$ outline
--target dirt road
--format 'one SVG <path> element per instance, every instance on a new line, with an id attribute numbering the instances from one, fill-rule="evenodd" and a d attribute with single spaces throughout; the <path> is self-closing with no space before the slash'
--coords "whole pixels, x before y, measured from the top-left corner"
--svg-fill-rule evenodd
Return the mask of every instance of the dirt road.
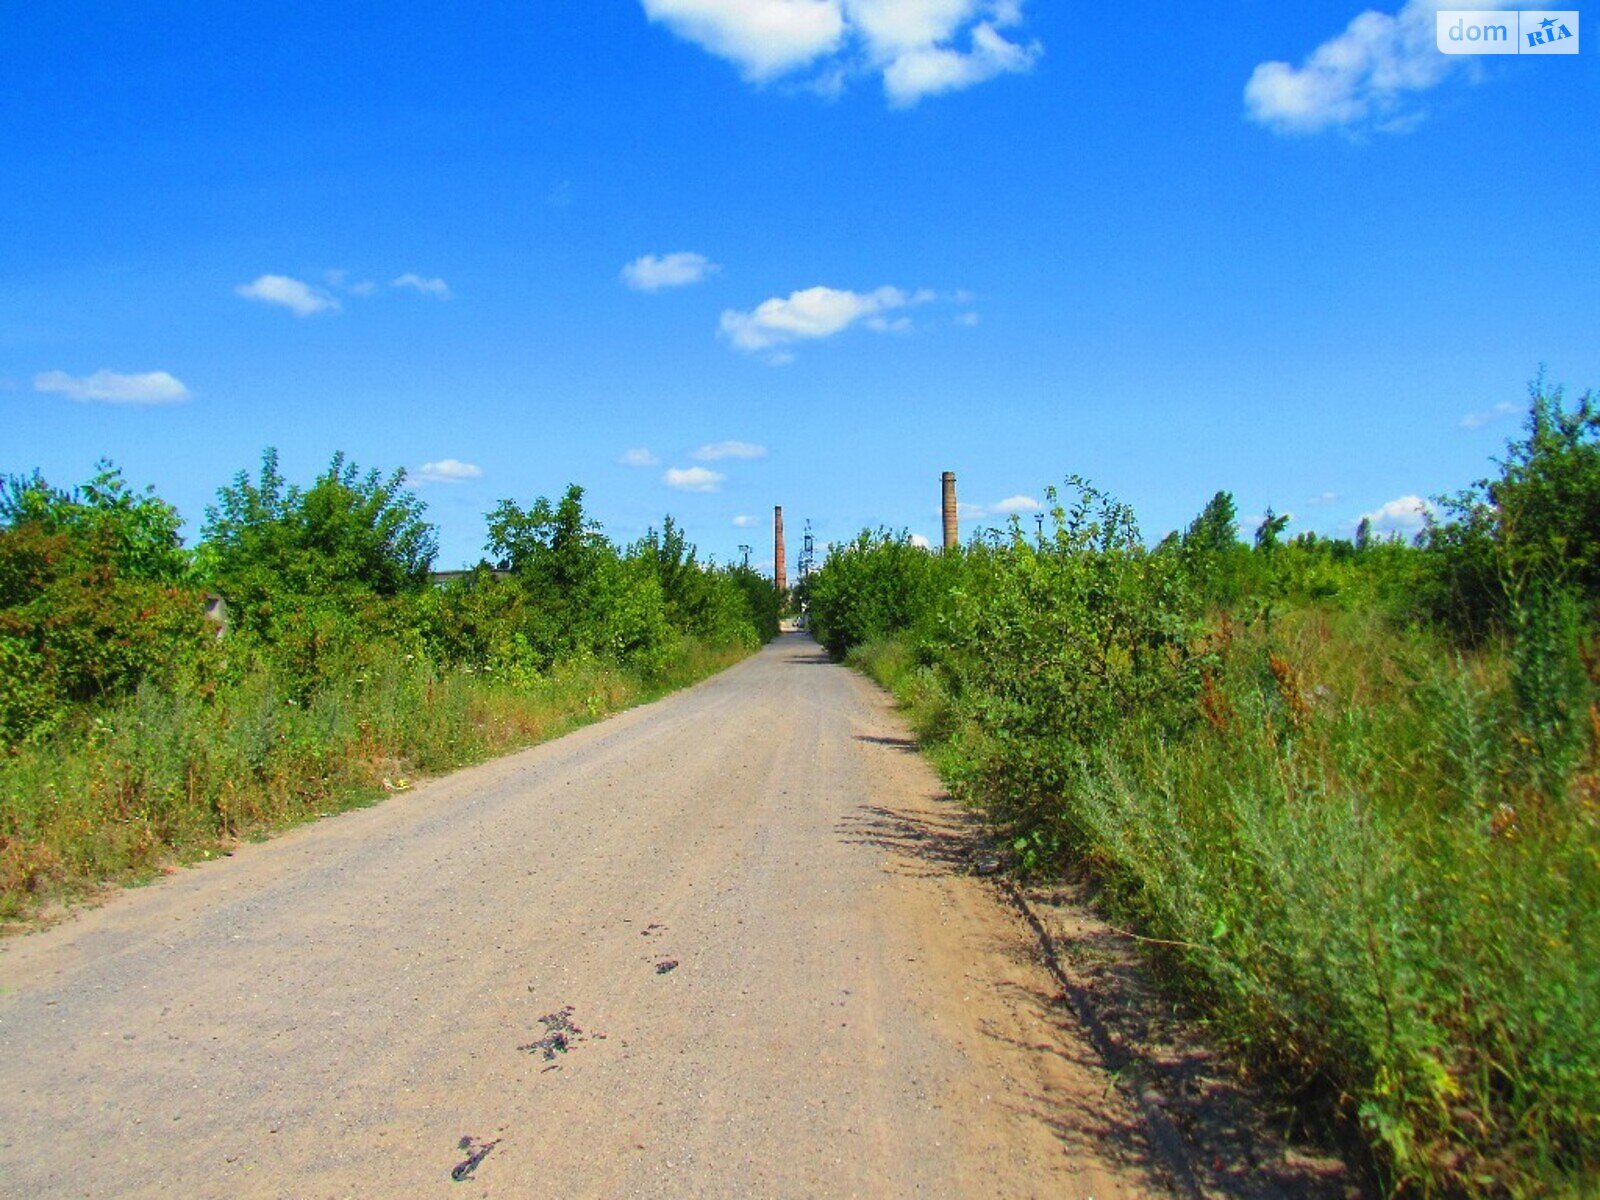
<path id="1" fill-rule="evenodd" d="M 964 863 L 961 821 L 880 692 L 789 634 L 763 653 L 701 686 L 546 745 L 444 779 L 121 896 L 54 929 L 0 945 L 0 1194 L 10 1197 L 111 1196 L 431 1197 L 1113 1197 L 1169 1194 L 1136 1110 L 1076 1032 L 1025 926 Z"/>

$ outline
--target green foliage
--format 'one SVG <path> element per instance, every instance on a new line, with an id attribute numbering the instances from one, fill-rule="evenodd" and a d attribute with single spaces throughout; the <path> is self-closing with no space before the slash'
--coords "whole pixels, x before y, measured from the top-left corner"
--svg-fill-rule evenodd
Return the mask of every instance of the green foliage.
<path id="1" fill-rule="evenodd" d="M 214 664 L 214 629 L 205 621 L 203 595 L 180 582 L 188 572 L 187 558 L 179 546 L 177 513 L 152 495 L 131 493 L 115 468 L 103 462 L 91 482 L 70 493 L 52 488 L 37 475 L 0 485 L 0 745 L 43 736 L 77 703 L 131 691 L 146 679 L 171 684 L 204 680 Z"/>
<path id="2" fill-rule="evenodd" d="M 1581 625 L 1577 601 L 1566 591 L 1536 583 L 1518 603 L 1514 612 L 1515 636 L 1511 656 L 1510 684 L 1531 782 L 1540 794 L 1564 802 L 1568 782 L 1587 741 L 1591 687 L 1580 654 Z"/>
<path id="3" fill-rule="evenodd" d="M 289 597 L 365 594 L 395 596 L 424 586 L 437 548 L 436 534 L 424 518 L 425 505 L 405 487 L 403 469 L 384 477 L 375 469 L 364 474 L 340 452 L 307 490 L 288 483 L 281 474 L 276 449 L 265 450 L 256 480 L 243 471 L 219 491 L 217 503 L 206 509 L 202 563 L 207 578 L 238 609 L 248 625 L 267 618 L 264 610 Z"/>
<path id="4" fill-rule="evenodd" d="M 77 545 L 93 547 L 93 555 L 113 568 L 121 578 L 166 583 L 184 582 L 189 572 L 189 558 L 181 546 L 179 513 L 147 488 L 142 494 L 131 490 L 114 464 L 101 459 L 91 480 L 70 492 L 52 487 L 36 470 L 31 476 L 0 477 L 0 529 L 17 530 L 25 527 L 47 535 L 62 534 Z M 16 599 L 0 581 L 0 605 Z"/>
<path id="5" fill-rule="evenodd" d="M 1238 525 L 1235 502 L 1231 493 L 1218 490 L 1178 540 L 1178 550 L 1182 554 L 1186 571 L 1203 598 L 1213 603 L 1230 603 L 1238 599 L 1240 584 L 1237 565 L 1243 549 L 1237 539 Z"/>
<path id="6" fill-rule="evenodd" d="M 1570 590 L 1593 610 L 1600 606 L 1600 402 L 1588 392 L 1569 408 L 1562 388 L 1548 388 L 1542 375 L 1530 385 L 1530 407 L 1523 438 L 1510 442 L 1497 479 L 1483 479 L 1454 496 L 1438 498 L 1445 517 L 1428 530 L 1428 541 L 1440 568 L 1431 601 L 1440 617 L 1475 637 L 1511 627 L 1521 598 L 1536 586 Z"/>
<path id="7" fill-rule="evenodd" d="M 853 542 L 831 549 L 824 568 L 810 579 L 806 600 L 813 633 L 834 657 L 842 656 L 850 647 L 907 630 L 927 616 L 959 569 L 959 555 L 939 556 L 912 544 L 907 536 L 880 529 L 875 533 L 863 532 Z"/>
<path id="8" fill-rule="evenodd" d="M 1117 914 L 1157 941 L 1170 982 L 1207 1006 L 1216 1027 L 1302 1101 L 1316 1097 L 1363 1132 L 1395 1193 L 1527 1196 L 1578 1192 L 1600 1154 L 1600 720 L 1595 629 L 1595 411 L 1587 397 L 1571 412 L 1537 386 L 1528 440 L 1417 546 L 1359 531 L 1355 540 L 1284 536 L 1285 520 L 1270 513 L 1251 547 L 1238 542 L 1231 496 L 1220 491 L 1185 532 L 1146 550 L 1127 510 L 1075 479 L 1049 538 L 995 537 L 953 555 L 929 555 L 879 533 L 835 549 L 811 584 L 812 623 L 825 644 L 892 688 L 956 794 L 983 809 L 1021 871 L 1044 871 L 1070 858 L 1094 870 Z"/>
<path id="9" fill-rule="evenodd" d="M 668 635 L 658 585 L 641 571 L 630 571 L 616 550 L 582 508 L 583 488 L 572 484 L 557 504 L 541 497 L 527 510 L 511 500 L 502 501 L 489 516 L 488 550 L 516 580 L 525 598 L 521 631 L 542 669 L 565 657 L 611 653 L 651 656 L 664 646 Z"/>
<path id="10" fill-rule="evenodd" d="M 1280 538 L 1290 519 L 1288 514 L 1275 514 L 1270 505 L 1262 521 L 1255 531 L 1255 545 L 1258 550 L 1271 551 L 1277 548 L 1280 542 Z"/>
<path id="11" fill-rule="evenodd" d="M 653 530 L 632 549 L 632 556 L 649 565 L 659 584 L 669 623 L 688 634 L 717 644 L 743 642 L 753 645 L 769 640 L 778 633 L 778 598 L 769 582 L 747 567 L 720 569 L 698 563 L 695 548 L 687 542 L 682 530 L 668 514 L 659 533 Z"/>

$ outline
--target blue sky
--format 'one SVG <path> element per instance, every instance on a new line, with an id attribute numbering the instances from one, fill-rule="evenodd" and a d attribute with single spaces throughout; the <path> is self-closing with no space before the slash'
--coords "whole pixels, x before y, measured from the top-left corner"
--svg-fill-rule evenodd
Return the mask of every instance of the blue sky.
<path id="1" fill-rule="evenodd" d="M 609 534 L 628 541 L 672 511 L 706 552 L 769 564 L 771 505 L 785 505 L 793 549 L 808 517 L 823 542 L 881 524 L 936 537 L 940 471 L 957 471 L 969 528 L 1079 472 L 1134 505 L 1149 536 L 1186 523 L 1216 488 L 1233 490 L 1242 514 L 1292 511 L 1295 530 L 1347 533 L 1364 513 L 1406 529 L 1420 498 L 1482 476 L 1516 426 L 1527 383 L 1541 365 L 1578 392 L 1600 384 L 1600 48 L 1570 56 L 1445 57 L 1434 48 L 1434 4 L 1385 0 L 1372 13 L 1347 0 L 1110 10 L 1036 0 L 611 0 L 593 5 L 0 3 L 0 469 L 79 483 L 105 455 L 198 520 L 216 488 L 275 444 L 291 477 L 306 482 L 341 448 L 364 466 L 407 467 L 441 530 L 443 567 L 477 559 L 488 509 L 581 483 Z"/>

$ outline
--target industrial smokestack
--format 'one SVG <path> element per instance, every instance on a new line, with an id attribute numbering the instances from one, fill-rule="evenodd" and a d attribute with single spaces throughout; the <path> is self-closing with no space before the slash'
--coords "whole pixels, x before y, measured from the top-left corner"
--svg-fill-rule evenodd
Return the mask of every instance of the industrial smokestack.
<path id="1" fill-rule="evenodd" d="M 775 589 L 781 595 L 787 593 L 786 555 L 782 506 L 775 507 L 774 526 L 775 554 Z"/>
<path id="2" fill-rule="evenodd" d="M 950 471 L 945 471 L 942 476 L 943 544 L 945 550 L 956 549 L 959 543 L 956 487 L 956 475 Z"/>

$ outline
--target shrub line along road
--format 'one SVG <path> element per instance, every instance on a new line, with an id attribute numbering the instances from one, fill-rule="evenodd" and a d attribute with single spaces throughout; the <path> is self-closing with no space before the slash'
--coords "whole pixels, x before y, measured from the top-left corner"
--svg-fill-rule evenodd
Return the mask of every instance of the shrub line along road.
<path id="1" fill-rule="evenodd" d="M 434 781 L 378 806 L 311 825 L 110 901 L 55 928 L 0 944 L 0 1193 L 7 1197 L 122 1196 L 426 1197 L 970 1196 L 1111 1197 L 1168 1194 L 1130 1106 L 1073 1023 L 1018 916 L 964 865 L 966 826 L 880 692 L 792 633 L 737 667 L 692 689 L 539 747 Z"/>

